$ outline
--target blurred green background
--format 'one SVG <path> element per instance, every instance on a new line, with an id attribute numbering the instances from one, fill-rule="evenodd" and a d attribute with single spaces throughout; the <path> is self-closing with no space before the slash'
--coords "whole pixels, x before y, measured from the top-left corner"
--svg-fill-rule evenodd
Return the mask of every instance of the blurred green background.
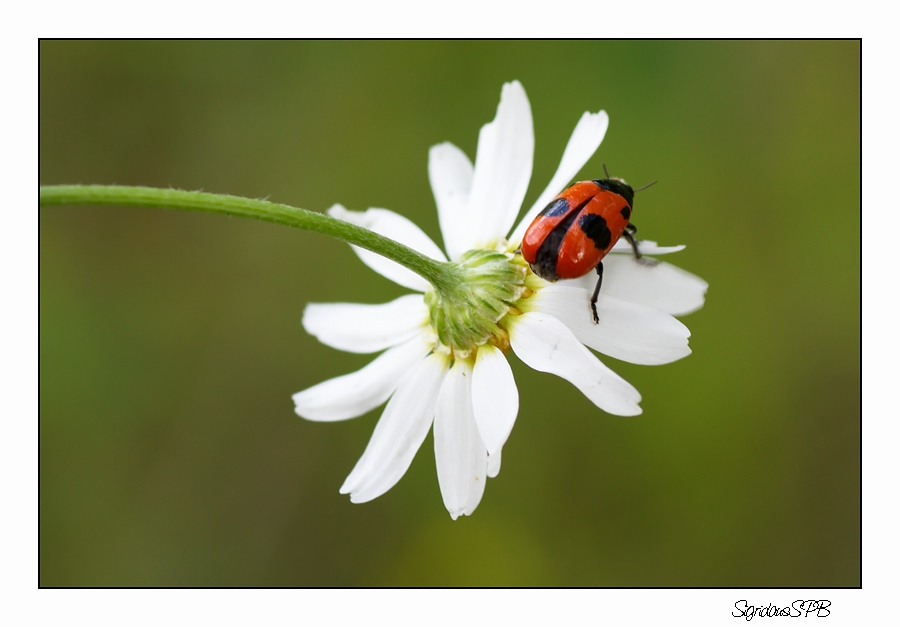
<path id="1" fill-rule="evenodd" d="M 598 177 L 602 162 L 635 185 L 660 179 L 636 207 L 642 236 L 688 249 L 668 259 L 711 283 L 705 308 L 683 319 L 692 331 L 693 355 L 672 365 L 644 367 L 603 359 L 643 393 L 643 416 L 623 419 L 602 413 L 565 381 L 512 362 L 522 400 L 517 424 L 504 450 L 503 468 L 473 516 L 452 522 L 441 502 L 430 435 L 401 483 L 371 504 L 354 505 L 337 491 L 365 448 L 381 410 L 335 425 L 311 423 L 294 416 L 290 394 L 361 367 L 372 358 L 326 348 L 304 332 L 299 322 L 306 302 L 387 302 L 405 291 L 364 267 L 344 244 L 309 233 L 250 220 L 141 209 L 54 207 L 40 209 L 40 585 L 236 585 L 859 586 L 860 577 L 860 42 L 401 42 L 42 42 L 40 46 L 40 182 L 149 185 L 262 197 L 321 212 L 337 201 L 350 208 L 387 207 L 411 218 L 439 243 L 439 228 L 426 170 L 428 147 L 449 139 L 474 158 L 479 128 L 494 117 L 502 82 L 519 79 L 531 98 L 537 146 L 527 206 L 549 181 L 580 113 L 605 108 L 612 119 L 606 139 L 580 176 Z"/>

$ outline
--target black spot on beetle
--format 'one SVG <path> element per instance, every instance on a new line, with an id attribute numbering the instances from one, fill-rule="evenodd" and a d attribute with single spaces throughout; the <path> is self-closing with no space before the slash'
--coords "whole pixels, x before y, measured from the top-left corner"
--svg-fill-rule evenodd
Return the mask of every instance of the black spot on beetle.
<path id="1" fill-rule="evenodd" d="M 622 208 L 620 212 L 624 219 L 627 221 L 630 219 L 631 213 L 631 209 L 626 204 L 626 206 Z"/>
<path id="2" fill-rule="evenodd" d="M 601 215 L 587 213 L 580 218 L 579 225 L 587 236 L 591 239 L 598 250 L 604 250 L 610 245 L 612 237 L 606 221 Z"/>
<path id="3" fill-rule="evenodd" d="M 582 207 L 577 207 L 549 232 L 535 255 L 535 261 L 531 266 L 532 270 L 543 279 L 553 282 L 559 279 L 556 270 L 559 251 L 563 240 L 579 213 Z"/>
<path id="4" fill-rule="evenodd" d="M 541 211 L 540 215 L 546 217 L 556 217 L 565 214 L 569 209 L 569 205 L 567 199 L 563 198 L 559 198 L 550 203 Z"/>

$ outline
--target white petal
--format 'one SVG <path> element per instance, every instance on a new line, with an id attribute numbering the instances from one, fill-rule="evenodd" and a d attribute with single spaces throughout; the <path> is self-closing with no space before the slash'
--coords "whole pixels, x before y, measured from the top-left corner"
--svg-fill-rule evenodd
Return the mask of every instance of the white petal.
<path id="1" fill-rule="evenodd" d="M 415 224 L 401 215 L 385 209 L 372 208 L 364 212 L 349 211 L 337 203 L 327 211 L 329 216 L 361 226 L 405 245 L 435 260 L 446 261 L 446 257 L 435 243 Z M 427 291 L 430 287 L 429 283 L 422 277 L 395 262 L 370 251 L 352 245 L 359 258 L 372 269 L 387 278 L 405 287 L 421 292 Z"/>
<path id="2" fill-rule="evenodd" d="M 518 390 L 508 361 L 499 349 L 489 344 L 485 344 L 478 349 L 472 377 L 472 398 L 475 420 L 482 438 L 490 454 L 498 452 L 506 441 L 514 425 L 519 407 Z"/>
<path id="3" fill-rule="evenodd" d="M 657 365 L 671 362 L 689 355 L 691 351 L 688 345 L 689 331 L 685 325 L 670 315 L 657 309 L 620 299 L 605 293 L 605 281 L 597 304 L 599 323 L 594 324 L 589 307 L 591 291 L 575 286 L 552 284 L 538 291 L 529 302 L 536 310 L 550 315 L 567 325 L 578 340 L 590 348 L 620 360 L 643 365 Z"/>
<path id="4" fill-rule="evenodd" d="M 498 449 L 495 453 L 488 456 L 487 474 L 489 478 L 495 478 L 499 473 L 501 466 L 501 454 L 502 450 Z"/>
<path id="5" fill-rule="evenodd" d="M 357 503 L 367 502 L 383 494 L 397 483 L 406 471 L 426 436 L 433 421 L 436 401 L 446 369 L 446 357 L 433 353 L 414 367 L 402 381 L 388 403 L 374 431 L 366 450 L 340 489 L 343 494 L 350 493 L 352 502 Z"/>
<path id="6" fill-rule="evenodd" d="M 384 403 L 394 391 L 410 367 L 420 362 L 433 346 L 433 334 L 422 333 L 418 336 L 388 350 L 359 371 L 328 380 L 293 395 L 296 413 L 303 418 L 316 421 L 337 421 L 359 416 Z"/>
<path id="7" fill-rule="evenodd" d="M 609 120 L 606 112 L 602 110 L 594 114 L 587 112 L 583 114 L 573 131 L 557 170 L 547 187 L 541 194 L 523 218 L 509 239 L 510 243 L 516 245 L 520 243 L 527 228 L 542 209 L 556 196 L 562 191 L 565 187 L 578 173 L 596 151 L 604 137 L 608 127 Z"/>
<path id="8" fill-rule="evenodd" d="M 604 275 L 601 293 L 658 309 L 673 315 L 684 315 L 695 311 L 703 306 L 708 283 L 699 277 L 668 263 L 653 260 L 649 263 L 624 255 L 608 255 L 603 259 Z M 584 277 L 562 283 L 576 285 L 592 290 L 596 282 L 596 275 L 590 274 Z"/>
<path id="9" fill-rule="evenodd" d="M 473 165 L 464 152 L 451 143 L 446 142 L 430 148 L 428 166 L 429 178 L 437 206 L 439 221 L 446 250 L 450 259 L 456 259 L 468 249 L 474 239 L 474 234 L 470 233 L 471 222 L 468 205 L 473 176 Z"/>
<path id="10" fill-rule="evenodd" d="M 377 352 L 401 343 L 421 332 L 422 326 L 428 322 L 428 311 L 421 294 L 410 294 L 384 304 L 354 304 L 348 303 L 308 304 L 304 312 L 302 323 L 307 332 L 314 336 L 322 343 L 337 349 L 357 353 L 368 353 Z"/>
<path id="11" fill-rule="evenodd" d="M 668 254 L 681 251 L 685 249 L 686 245 L 666 246 L 659 246 L 656 241 L 646 240 L 637 240 L 638 250 L 643 255 L 651 255 Z M 630 243 L 621 237 L 610 251 L 610 253 L 633 254 L 633 249 Z"/>
<path id="12" fill-rule="evenodd" d="M 588 349 L 583 346 L 563 323 L 549 315 L 538 312 L 529 312 L 514 318 L 510 330 L 510 343 L 517 356 L 527 365 L 536 370 L 557 375 L 570 381 L 596 405 L 610 414 L 628 416 L 640 414 L 641 410 L 638 404 L 641 398 L 636 389 L 600 362 Z"/>
<path id="13" fill-rule="evenodd" d="M 473 414 L 471 391 L 472 385 L 472 370 L 466 362 L 460 360 L 455 362 L 443 381 L 435 411 L 434 430 L 435 457 L 439 483 L 445 506 L 454 520 L 461 515 L 471 515 L 481 500 L 485 487 L 487 477 L 488 455 Z"/>
<path id="14" fill-rule="evenodd" d="M 485 247 L 505 236 L 510 229 L 520 209 L 531 177 L 534 147 L 534 135 L 532 117 L 529 101 L 521 84 L 516 80 L 503 86 L 500 103 L 494 121 L 482 127 L 479 137 L 469 208 L 474 238 L 465 248 Z"/>

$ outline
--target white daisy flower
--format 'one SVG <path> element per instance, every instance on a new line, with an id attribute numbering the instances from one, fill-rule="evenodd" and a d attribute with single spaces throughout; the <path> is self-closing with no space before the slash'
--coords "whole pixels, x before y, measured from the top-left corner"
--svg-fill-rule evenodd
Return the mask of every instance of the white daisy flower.
<path id="1" fill-rule="evenodd" d="M 335 303 L 308 305 L 302 321 L 306 330 L 328 346 L 355 353 L 384 352 L 359 371 L 323 382 L 293 396 L 297 414 L 313 421 L 335 421 L 357 417 L 388 401 L 367 448 L 341 488 L 357 504 L 385 494 L 403 476 L 433 423 L 437 474 L 444 503 L 452 518 L 473 513 L 483 495 L 486 479 L 498 474 L 502 450 L 518 414 L 518 390 L 505 355 L 510 349 L 529 367 L 566 378 L 603 411 L 624 417 L 641 413 L 639 391 L 603 364 L 588 348 L 624 361 L 650 365 L 667 363 L 689 355 L 688 329 L 673 317 L 701 308 L 708 283 L 668 263 L 644 264 L 635 259 L 627 242 L 620 241 L 604 260 L 604 280 L 598 303 L 599 325 L 593 322 L 588 305 L 596 278 L 590 274 L 580 279 L 549 283 L 534 275 L 517 252 L 525 230 L 544 206 L 561 192 L 594 153 L 604 136 L 609 122 L 606 112 L 585 113 L 577 124 L 551 182 L 513 230 L 531 177 L 534 141 L 530 103 L 518 81 L 504 84 L 495 120 L 480 130 L 475 167 L 461 150 L 449 142 L 432 147 L 429 154 L 429 177 L 437 205 L 446 254 L 410 220 L 383 208 L 353 213 L 336 204 L 328 214 L 394 239 L 436 260 L 454 262 L 459 282 L 438 292 L 419 275 L 377 254 L 353 247 L 363 262 L 378 273 L 416 292 L 381 305 Z M 664 247 L 642 240 L 639 250 L 647 255 L 677 252 L 684 246 Z"/>

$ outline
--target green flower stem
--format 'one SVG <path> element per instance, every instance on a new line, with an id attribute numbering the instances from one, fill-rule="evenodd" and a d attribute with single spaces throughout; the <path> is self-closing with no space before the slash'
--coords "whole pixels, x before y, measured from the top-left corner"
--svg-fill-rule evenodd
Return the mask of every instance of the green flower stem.
<path id="1" fill-rule="evenodd" d="M 436 261 L 404 245 L 361 227 L 322 214 L 271 202 L 227 195 L 143 187 L 88 185 L 40 186 L 40 205 L 106 205 L 135 206 L 207 212 L 253 218 L 294 227 L 323 234 L 374 252 L 398 263 L 426 279 L 440 293 L 451 293 L 458 290 L 461 277 L 453 264 Z"/>

